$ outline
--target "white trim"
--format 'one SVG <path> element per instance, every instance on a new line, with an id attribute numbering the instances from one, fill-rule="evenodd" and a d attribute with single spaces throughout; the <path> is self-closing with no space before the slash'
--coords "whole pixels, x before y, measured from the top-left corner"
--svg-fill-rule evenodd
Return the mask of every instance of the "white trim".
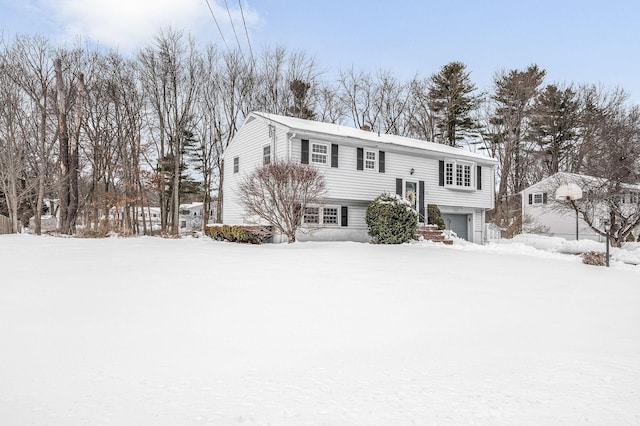
<path id="1" fill-rule="evenodd" d="M 263 165 L 270 164 L 272 161 L 272 151 L 271 146 L 270 144 L 266 144 L 262 146 L 262 163 Z M 265 151 L 267 149 L 269 150 L 268 157 Z M 268 161 L 264 161 L 267 160 L 268 158 Z"/>
<path id="2" fill-rule="evenodd" d="M 366 170 L 373 171 L 377 171 L 378 167 L 378 151 L 368 149 L 364 149 L 363 156 L 363 168 L 366 172 Z M 373 158 L 367 158 L 368 153 L 369 154 L 373 154 Z M 373 165 L 373 167 L 368 167 L 368 163 Z"/>
<path id="3" fill-rule="evenodd" d="M 305 213 L 303 214 L 302 223 L 306 225 L 329 227 L 336 227 L 340 226 L 341 216 L 341 206 L 330 205 L 319 207 L 321 206 L 312 206 L 314 205 L 305 207 Z M 325 214 L 325 210 L 328 209 L 335 210 L 336 214 L 334 215 L 329 215 L 335 217 L 335 222 L 326 223 Z M 317 217 L 317 222 L 307 222 L 307 215 Z M 314 212 L 307 213 L 307 209 L 313 209 L 316 211 Z"/>
<path id="4" fill-rule="evenodd" d="M 310 163 L 321 165 L 329 165 L 329 156 L 330 154 L 329 145 L 327 144 L 315 142 L 309 142 L 310 146 L 309 149 Z M 324 148 L 324 152 L 314 151 L 314 147 L 320 147 Z M 316 156 L 316 159 L 324 158 L 324 161 L 318 161 L 314 160 L 314 156 Z"/>
<path id="5" fill-rule="evenodd" d="M 468 161 L 456 159 L 446 159 L 444 162 L 444 186 L 448 188 L 474 191 L 477 190 L 476 183 L 477 166 L 476 163 Z"/>

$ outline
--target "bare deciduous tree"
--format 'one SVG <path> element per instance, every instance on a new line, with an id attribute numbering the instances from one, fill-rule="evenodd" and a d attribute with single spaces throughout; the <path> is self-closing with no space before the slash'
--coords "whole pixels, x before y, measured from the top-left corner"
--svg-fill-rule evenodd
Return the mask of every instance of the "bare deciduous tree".
<path id="1" fill-rule="evenodd" d="M 150 106 L 156 118 L 150 122 L 150 132 L 156 141 L 157 151 L 158 190 L 161 200 L 162 231 L 170 230 L 173 235 L 178 233 L 183 161 L 183 155 L 194 126 L 194 105 L 198 98 L 202 77 L 200 56 L 194 41 L 189 37 L 186 41 L 181 33 L 170 30 L 161 33 L 156 37 L 154 45 L 148 47 L 141 51 L 138 57 L 140 65 L 140 74 L 145 89 L 149 95 Z M 169 189 L 167 194 L 165 186 Z"/>
<path id="2" fill-rule="evenodd" d="M 325 185 L 323 176 L 318 169 L 310 165 L 288 162 L 277 161 L 263 166 L 257 169 L 243 180 L 240 186 L 240 199 L 247 213 L 252 219 L 268 223 L 276 230 L 287 237 L 290 244 L 296 241 L 296 234 L 302 222 L 305 206 L 321 204 L 325 191 Z"/>

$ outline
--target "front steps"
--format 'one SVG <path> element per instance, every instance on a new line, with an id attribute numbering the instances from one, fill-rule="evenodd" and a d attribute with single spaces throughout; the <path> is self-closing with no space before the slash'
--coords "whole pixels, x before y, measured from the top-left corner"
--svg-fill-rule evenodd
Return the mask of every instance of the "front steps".
<path id="1" fill-rule="evenodd" d="M 417 230 L 417 234 L 416 238 L 418 239 L 421 237 L 425 240 L 442 243 L 446 245 L 452 245 L 453 241 L 446 238 L 442 231 L 438 229 L 437 225 L 420 225 Z"/>

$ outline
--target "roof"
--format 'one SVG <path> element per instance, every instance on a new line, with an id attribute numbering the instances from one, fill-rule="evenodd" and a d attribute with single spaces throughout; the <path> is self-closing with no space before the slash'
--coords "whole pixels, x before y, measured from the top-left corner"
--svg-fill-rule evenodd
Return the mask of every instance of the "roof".
<path id="1" fill-rule="evenodd" d="M 381 134 L 374 132 L 336 124 L 315 121 L 260 112 L 252 112 L 251 115 L 262 118 L 289 128 L 290 131 L 309 134 L 327 135 L 345 139 L 354 139 L 379 144 L 386 144 L 441 154 L 443 156 L 448 156 L 463 157 L 484 162 L 497 164 L 497 160 L 488 156 L 468 151 L 463 149 L 412 138 L 386 134 Z"/>
<path id="2" fill-rule="evenodd" d="M 561 183 L 578 183 L 601 186 L 606 185 L 607 181 L 606 179 L 587 175 L 565 172 L 558 172 L 550 176 L 544 178 L 538 182 L 529 186 L 520 192 L 521 193 L 534 189 L 540 188 L 547 189 L 550 184 L 554 185 Z M 640 185 L 623 183 L 621 187 L 627 190 L 635 191 L 636 190 L 640 190 Z"/>

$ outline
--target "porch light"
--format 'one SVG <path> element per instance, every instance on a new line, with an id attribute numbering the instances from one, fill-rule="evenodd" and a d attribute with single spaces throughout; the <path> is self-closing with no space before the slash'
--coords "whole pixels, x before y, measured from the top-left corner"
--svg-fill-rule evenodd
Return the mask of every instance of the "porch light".
<path id="1" fill-rule="evenodd" d="M 410 170 L 410 175 L 413 175 L 415 171 L 414 167 L 413 169 L 412 167 Z"/>

